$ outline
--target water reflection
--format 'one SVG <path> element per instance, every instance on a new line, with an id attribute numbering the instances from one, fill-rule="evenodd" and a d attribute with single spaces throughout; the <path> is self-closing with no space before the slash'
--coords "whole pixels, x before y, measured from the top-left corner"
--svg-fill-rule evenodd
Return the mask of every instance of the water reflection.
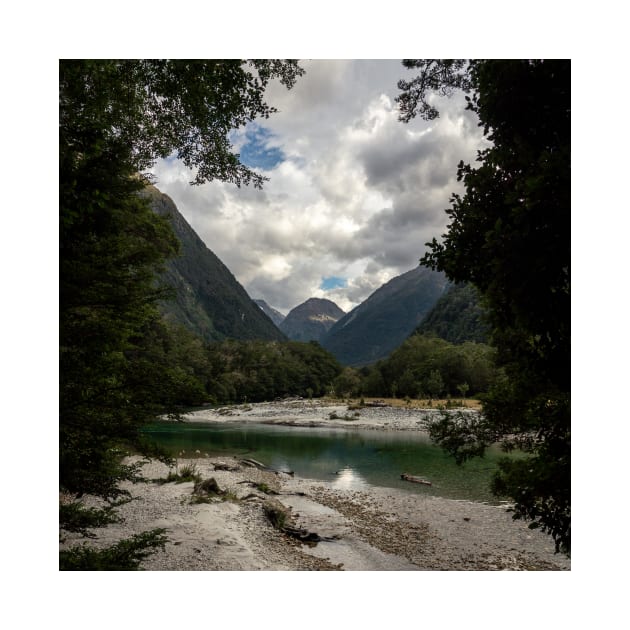
<path id="1" fill-rule="evenodd" d="M 367 488 L 369 485 L 367 482 L 357 471 L 350 467 L 346 467 L 334 473 L 336 474 L 332 482 L 334 488 L 346 490 L 355 490 Z"/>

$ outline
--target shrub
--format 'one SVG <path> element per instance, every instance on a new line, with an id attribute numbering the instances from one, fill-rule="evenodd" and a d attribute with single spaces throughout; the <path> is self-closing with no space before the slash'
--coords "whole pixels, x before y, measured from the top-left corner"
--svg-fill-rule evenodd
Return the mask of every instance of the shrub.
<path id="1" fill-rule="evenodd" d="M 100 550 L 84 545 L 60 552 L 59 569 L 67 571 L 99 571 L 140 570 L 139 566 L 142 561 L 160 548 L 164 550 L 168 538 L 164 535 L 165 529 L 157 528 L 135 535 L 131 538 L 122 540 L 110 547 Z"/>
<path id="2" fill-rule="evenodd" d="M 79 533 L 92 539 L 96 535 L 88 531 L 88 528 L 94 528 L 103 527 L 109 524 L 119 522 L 120 518 L 113 512 L 114 505 L 109 506 L 102 509 L 96 508 L 88 508 L 77 502 L 72 502 L 71 504 L 59 504 L 59 528 L 69 532 Z"/>

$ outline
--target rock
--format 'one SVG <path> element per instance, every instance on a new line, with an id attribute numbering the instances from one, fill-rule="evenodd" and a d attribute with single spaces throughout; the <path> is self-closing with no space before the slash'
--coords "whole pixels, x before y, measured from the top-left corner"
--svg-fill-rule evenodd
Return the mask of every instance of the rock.
<path id="1" fill-rule="evenodd" d="M 194 487 L 193 493 L 197 495 L 220 495 L 224 493 L 219 487 L 215 479 L 214 478 L 210 478 L 199 482 L 197 482 Z"/>

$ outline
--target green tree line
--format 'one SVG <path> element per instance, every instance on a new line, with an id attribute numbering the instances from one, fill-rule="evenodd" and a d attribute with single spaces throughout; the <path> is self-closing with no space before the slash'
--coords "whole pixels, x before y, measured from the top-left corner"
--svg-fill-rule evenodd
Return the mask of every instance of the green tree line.
<path id="1" fill-rule="evenodd" d="M 336 359 L 316 342 L 239 341 L 233 340 L 211 343 L 202 347 L 202 343 L 183 328 L 176 332 L 178 339 L 175 362 L 179 370 L 186 371 L 197 383 L 198 402 L 218 404 L 267 401 L 286 396 L 319 397 L 329 392 L 334 381 L 343 369 Z M 191 399 L 187 399 L 186 404 L 198 404 Z M 181 349 L 187 347 L 195 353 Z M 187 342 L 181 343 L 185 337 Z"/>
<path id="2" fill-rule="evenodd" d="M 482 394 L 488 391 L 497 375 L 494 349 L 485 344 L 470 342 L 455 344 L 431 335 L 414 334 L 386 359 L 360 369 L 345 368 L 334 383 L 335 394 L 347 396 L 398 397 L 421 398 L 462 397 Z"/>

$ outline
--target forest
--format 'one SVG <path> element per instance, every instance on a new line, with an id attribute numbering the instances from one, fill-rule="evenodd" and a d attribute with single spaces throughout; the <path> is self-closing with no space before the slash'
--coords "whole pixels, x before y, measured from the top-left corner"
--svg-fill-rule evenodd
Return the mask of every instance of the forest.
<path id="1" fill-rule="evenodd" d="M 203 405 L 232 404 L 267 401 L 287 397 L 315 398 L 324 396 L 341 397 L 390 397 L 434 399 L 483 395 L 488 392 L 498 372 L 495 362 L 495 350 L 490 346 L 473 342 L 454 344 L 434 336 L 414 334 L 386 359 L 360 369 L 343 366 L 316 342 L 241 340 L 230 339 L 207 343 L 181 325 L 161 321 L 155 323 L 145 347 L 129 353 L 129 358 L 143 366 L 147 375 L 144 385 L 147 396 L 154 391 L 154 403 L 168 409 L 173 418 L 189 408 Z M 150 379 L 150 366 L 156 363 L 165 366 L 159 377 L 159 383 Z"/>

